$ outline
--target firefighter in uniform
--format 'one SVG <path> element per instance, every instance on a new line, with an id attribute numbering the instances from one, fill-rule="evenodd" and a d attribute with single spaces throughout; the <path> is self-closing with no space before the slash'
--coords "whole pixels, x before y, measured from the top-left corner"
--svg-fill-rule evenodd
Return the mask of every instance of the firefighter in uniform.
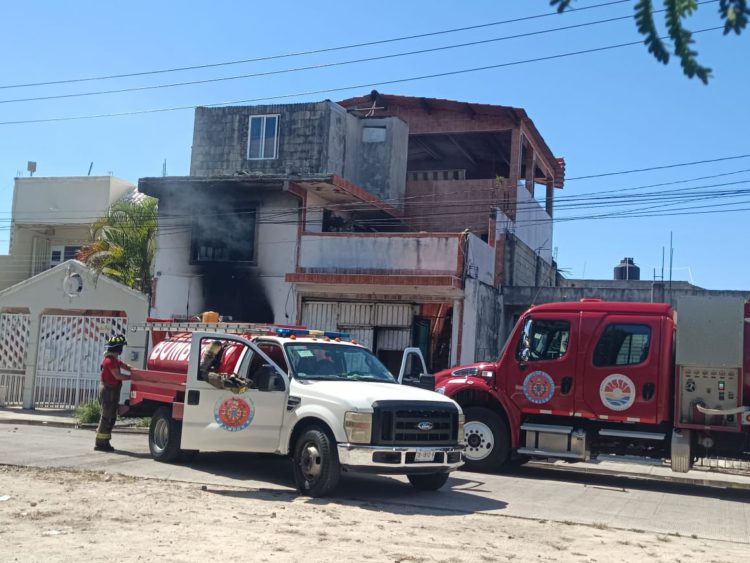
<path id="1" fill-rule="evenodd" d="M 124 336 L 120 335 L 107 339 L 106 350 L 101 367 L 101 376 L 98 396 L 101 407 L 101 415 L 96 434 L 96 440 L 94 449 L 98 451 L 113 452 L 114 448 L 110 444 L 111 435 L 116 419 L 122 381 L 130 379 L 130 366 L 119 359 L 124 347 L 127 343 Z"/>

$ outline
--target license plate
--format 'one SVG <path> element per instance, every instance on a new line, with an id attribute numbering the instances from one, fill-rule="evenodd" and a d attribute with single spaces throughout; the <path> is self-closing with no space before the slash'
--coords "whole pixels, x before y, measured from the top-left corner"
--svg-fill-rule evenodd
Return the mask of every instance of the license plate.
<path id="1" fill-rule="evenodd" d="M 417 451 L 415 454 L 415 462 L 430 462 L 434 461 L 435 451 Z"/>

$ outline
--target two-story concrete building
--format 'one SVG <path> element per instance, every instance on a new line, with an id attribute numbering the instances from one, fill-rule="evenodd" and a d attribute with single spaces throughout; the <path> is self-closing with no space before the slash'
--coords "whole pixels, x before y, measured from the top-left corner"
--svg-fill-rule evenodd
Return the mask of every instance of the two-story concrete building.
<path id="1" fill-rule="evenodd" d="M 9 255 L 0 256 L 0 405 L 71 407 L 96 397 L 101 359 L 107 337 L 127 330 L 128 322 L 143 323 L 148 313 L 148 297 L 102 275 L 97 277 L 75 258 L 80 247 L 91 242 L 90 225 L 106 214 L 111 204 L 121 200 L 135 201 L 146 196 L 138 193 L 132 183 L 113 177 L 33 177 L 16 179 L 13 194 Z M 137 365 L 143 358 L 145 337 L 131 338 L 127 360 Z"/>
<path id="2" fill-rule="evenodd" d="M 77 251 L 90 240 L 90 225 L 103 215 L 114 202 L 135 192 L 135 186 L 129 182 L 112 176 L 94 177 L 32 177 L 15 179 L 12 204 L 10 232 L 9 255 L 0 255 L 0 291 L 76 256 Z"/>
<path id="3" fill-rule="evenodd" d="M 303 324 L 313 327 L 351 332 L 392 366 L 400 350 L 414 343 L 428 353 L 432 369 L 496 354 L 500 345 L 495 327 L 501 308 L 501 287 L 505 284 L 554 284 L 556 273 L 551 257 L 553 192 L 562 185 L 563 169 L 522 109 L 385 95 L 374 92 L 370 96 L 335 102 L 196 109 L 190 177 L 141 178 L 138 189 L 159 199 L 159 230 L 153 315 L 161 317 L 188 317 L 210 309 L 236 320 Z"/>

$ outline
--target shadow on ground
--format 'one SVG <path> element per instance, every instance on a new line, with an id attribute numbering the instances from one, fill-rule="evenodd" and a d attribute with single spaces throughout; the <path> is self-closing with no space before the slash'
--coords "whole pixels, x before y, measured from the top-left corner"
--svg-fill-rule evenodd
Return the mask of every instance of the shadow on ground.
<path id="1" fill-rule="evenodd" d="M 508 506 L 506 502 L 467 492 L 463 487 L 467 485 L 474 486 L 477 482 L 459 478 L 451 478 L 445 486 L 437 491 L 418 491 L 409 484 L 392 478 L 376 476 L 347 474 L 342 476 L 340 483 L 333 495 L 323 498 L 313 498 L 301 496 L 294 490 L 287 491 L 269 490 L 243 490 L 206 487 L 207 491 L 213 494 L 241 499 L 268 500 L 276 501 L 283 500 L 305 499 L 306 503 L 318 506 L 347 505 L 359 507 L 366 510 L 405 516 L 409 515 L 454 516 L 458 514 L 485 513 L 501 510 Z M 255 474 L 252 479 L 259 478 Z"/>

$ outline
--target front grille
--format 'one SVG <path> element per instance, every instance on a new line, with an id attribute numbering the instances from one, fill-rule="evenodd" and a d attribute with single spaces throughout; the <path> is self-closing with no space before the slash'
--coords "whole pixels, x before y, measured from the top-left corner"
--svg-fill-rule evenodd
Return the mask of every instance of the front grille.
<path id="1" fill-rule="evenodd" d="M 418 407 L 413 403 L 398 401 L 381 401 L 374 403 L 373 426 L 373 444 L 378 445 L 421 446 L 436 445 L 455 445 L 457 441 L 458 419 L 458 413 L 455 406 L 440 402 L 421 402 Z"/>

